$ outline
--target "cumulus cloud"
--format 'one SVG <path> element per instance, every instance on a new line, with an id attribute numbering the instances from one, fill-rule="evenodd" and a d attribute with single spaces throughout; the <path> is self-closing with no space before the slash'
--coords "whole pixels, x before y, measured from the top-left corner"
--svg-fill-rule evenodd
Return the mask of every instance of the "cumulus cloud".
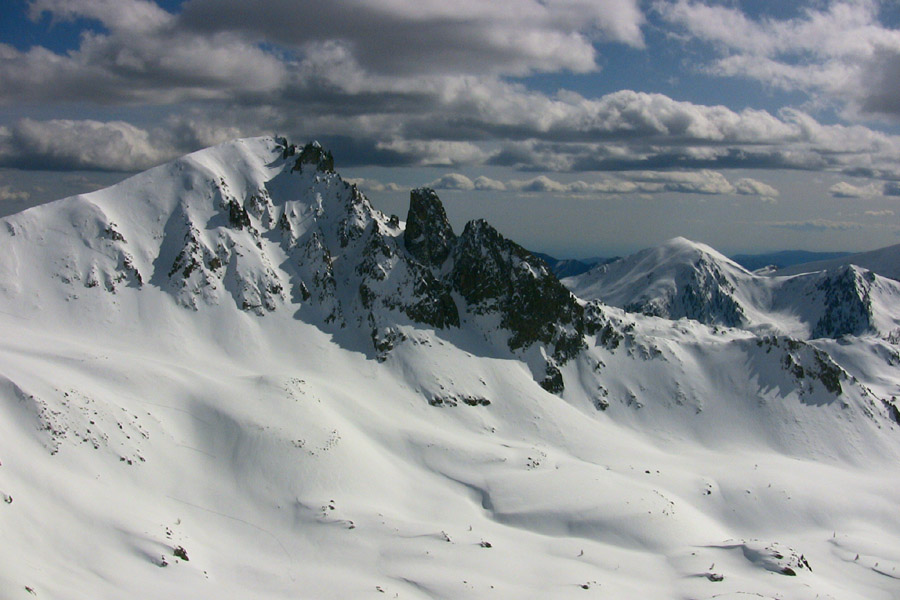
<path id="1" fill-rule="evenodd" d="M 38 121 L 23 118 L 10 128 L 0 128 L 0 166 L 41 169 L 91 169 L 117 171 L 134 171 L 148 168 L 177 155 L 175 150 L 159 140 L 153 140 L 150 132 L 121 121 L 102 122 L 90 120 L 60 120 Z"/>
<path id="2" fill-rule="evenodd" d="M 19 158 L 3 152 L 10 139 L 0 137 L 2 164 L 39 165 L 41 156 L 67 168 L 136 168 L 233 137 L 278 132 L 302 140 L 312 132 L 334 151 L 340 165 L 443 166 L 497 165 L 536 173 L 647 172 L 765 168 L 820 170 L 884 179 L 900 178 L 900 137 L 861 126 L 825 125 L 801 110 L 738 110 L 679 101 L 662 94 L 623 90 L 592 99 L 566 90 L 550 94 L 510 81 L 505 75 L 565 69 L 582 72 L 596 69 L 598 40 L 641 46 L 643 17 L 638 0 L 549 0 L 465 1 L 451 5 L 437 0 L 337 0 L 317 4 L 315 18 L 289 0 L 265 0 L 251 5 L 236 1 L 191 0 L 173 14 L 146 0 L 36 0 L 29 5 L 33 18 L 97 20 L 103 27 L 85 34 L 74 50 L 58 54 L 37 45 L 26 52 L 0 43 L 0 102 L 52 104 L 73 101 L 146 107 L 173 104 L 169 118 L 119 134 L 132 148 L 115 159 L 116 152 L 58 151 L 32 143 Z M 744 56 L 774 61 L 798 47 L 815 57 L 819 47 L 806 44 L 815 20 L 821 37 L 835 28 L 837 11 L 808 11 L 792 21 L 753 21 L 735 9 L 680 0 L 656 7 L 657 12 L 692 35 L 725 49 L 717 64 Z M 774 199 L 778 191 L 754 180 L 642 181 L 623 176 L 605 184 L 614 193 L 666 190 L 693 193 L 739 193 Z M 891 73 L 890 31 L 865 29 L 874 17 L 858 8 L 847 12 L 863 46 L 882 35 L 879 73 Z M 845 56 L 853 56 L 853 36 L 835 38 Z M 504 182 L 474 180 L 474 189 L 500 189 Z M 596 182 L 582 185 L 582 193 L 600 192 Z M 28 138 L 21 125 L 12 124 L 7 131 Z M 56 123 L 46 129 L 73 129 Z M 772 32 L 785 30 L 784 41 Z"/>
<path id="3" fill-rule="evenodd" d="M 524 0 L 445 2 L 438 0 L 331 0 L 313 5 L 280 0 L 262 0 L 251 3 L 235 0 L 191 0 L 173 14 L 148 0 L 32 0 L 27 9 L 35 23 L 47 16 L 54 21 L 96 20 L 103 26 L 84 33 L 76 49 L 60 54 L 37 45 L 26 51 L 0 43 L 0 102 L 72 100 L 167 103 L 216 100 L 258 101 L 289 96 L 335 76 L 348 91 L 403 86 L 415 91 L 414 80 L 477 75 L 491 77 L 557 71 L 588 72 L 598 69 L 595 42 L 618 42 L 641 47 L 643 15 L 636 0 L 609 0 L 599 3 L 588 0 Z M 325 99 L 331 90 L 318 86 L 318 98 Z"/>
<path id="4" fill-rule="evenodd" d="M 447 173 L 427 185 L 436 189 L 504 191 L 522 193 L 539 193 L 561 195 L 592 195 L 637 193 L 654 194 L 666 192 L 708 195 L 739 193 L 773 197 L 778 195 L 778 191 L 764 183 L 747 178 L 741 179 L 734 186 L 719 172 L 707 170 L 681 172 L 658 172 L 652 171 L 632 172 L 589 182 L 581 180 L 563 182 L 542 174 L 528 179 L 514 179 L 502 182 L 482 176 L 474 180 L 460 173 Z"/>
<path id="5" fill-rule="evenodd" d="M 631 179 L 644 183 L 659 183 L 665 191 L 698 194 L 730 194 L 735 192 L 734 186 L 719 172 L 708 170 L 700 170 L 684 172 L 639 172 L 628 175 Z"/>
<path id="6" fill-rule="evenodd" d="M 869 184 L 862 186 L 857 186 L 843 181 L 835 184 L 829 188 L 829 192 L 833 197 L 840 198 L 861 198 L 875 196 L 881 194 L 883 188 L 875 184 Z"/>
<path id="7" fill-rule="evenodd" d="M 183 27 L 203 33 L 239 32 L 248 37 L 275 41 L 282 45 L 303 50 L 321 44 L 338 42 L 368 71 L 386 74 L 434 73 L 525 74 L 538 71 L 566 70 L 584 72 L 597 69 L 594 41 L 614 41 L 637 46 L 643 43 L 641 28 L 644 18 L 636 0 L 608 0 L 601 3 L 588 0 L 498 0 L 491 2 L 468 0 L 450 3 L 439 0 L 396 0 L 389 2 L 370 0 L 328 0 L 305 8 L 287 0 L 265 0 L 249 3 L 239 0 L 191 0 L 183 8 L 180 20 Z"/>
<path id="8" fill-rule="evenodd" d="M 287 65 L 275 55 L 233 33 L 200 36 L 179 29 L 177 18 L 154 3 L 141 0 L 36 0 L 29 5 L 32 18 L 37 20 L 46 12 L 55 20 L 90 19 L 100 21 L 106 32 L 84 32 L 77 49 L 64 54 L 57 54 L 38 45 L 24 52 L 0 43 L 0 77 L 5 83 L 0 92 L 0 100 L 8 102 L 72 100 L 86 100 L 102 103 L 135 101 L 161 103 L 195 100 L 224 99 L 243 94 L 259 97 L 285 85 Z"/>
<path id="9" fill-rule="evenodd" d="M 755 179 L 749 178 L 741 178 L 734 183 L 735 193 L 742 195 L 750 195 L 773 199 L 779 196 L 778 190 L 770 185 Z"/>
<path id="10" fill-rule="evenodd" d="M 666 20 L 681 27 L 691 38 L 710 43 L 719 53 L 719 57 L 706 67 L 708 72 L 725 76 L 748 77 L 778 88 L 804 91 L 844 105 L 849 113 L 878 114 L 900 118 L 900 101 L 896 92 L 900 77 L 900 30 L 888 28 L 879 22 L 880 3 L 876 0 L 840 0 L 804 8 L 798 17 L 781 19 L 770 18 L 752 19 L 735 7 L 714 5 L 695 0 L 678 0 L 674 2 L 657 2 L 654 9 Z"/>
<path id="11" fill-rule="evenodd" d="M 435 189 L 457 190 L 468 191 L 475 189 L 474 182 L 466 176 L 458 173 L 450 173 L 442 176 L 426 185 Z"/>
<path id="12" fill-rule="evenodd" d="M 467 142 L 436 140 L 403 140 L 397 139 L 387 142 L 377 142 L 376 147 L 380 150 L 388 151 L 405 158 L 408 163 L 422 166 L 471 164 L 482 162 L 488 154 L 475 144 Z"/>
<path id="13" fill-rule="evenodd" d="M 565 193 L 570 189 L 567 185 L 554 180 L 544 175 L 542 175 L 526 180 L 510 180 L 506 185 L 507 189 L 518 192 L 558 193 Z"/>
<path id="14" fill-rule="evenodd" d="M 392 182 L 384 183 L 374 179 L 362 178 L 344 178 L 349 183 L 357 185 L 361 190 L 369 192 L 395 192 L 404 191 L 409 189 Z"/>
<path id="15" fill-rule="evenodd" d="M 884 210 L 868 210 L 863 213 L 867 216 L 878 217 L 886 217 L 895 215 L 895 212 L 892 210 L 886 209 Z"/>
<path id="16" fill-rule="evenodd" d="M 485 191 L 504 191 L 507 189 L 505 184 L 501 181 L 489 178 L 485 176 L 479 176 L 473 181 L 475 189 Z"/>
<path id="17" fill-rule="evenodd" d="M 533 98 L 533 111 L 510 111 L 509 116 L 495 115 L 503 127 L 485 122 L 483 129 L 517 138 L 506 143 L 489 159 L 492 164 L 523 169 L 569 171 L 687 168 L 752 168 L 850 171 L 863 168 L 874 176 L 884 177 L 898 172 L 897 161 L 900 157 L 900 138 L 860 126 L 824 125 L 806 113 L 795 109 L 783 109 L 777 116 L 765 111 L 747 110 L 737 112 L 721 106 L 706 106 L 676 101 L 663 95 L 621 91 L 593 100 L 585 99 L 569 94 L 555 99 Z M 540 122 L 526 120 L 550 113 L 553 117 L 542 116 Z M 532 115 L 519 119 L 518 114 Z"/>
<path id="18" fill-rule="evenodd" d="M 257 2 L 190 0 L 175 14 L 144 0 L 36 0 L 30 5 L 33 18 L 98 20 L 104 28 L 84 35 L 77 48 L 60 55 L 37 45 L 26 52 L 0 43 L 0 101 L 53 103 L 64 101 L 154 105 L 189 102 L 157 127 L 167 129 L 166 145 L 185 152 L 232 137 L 280 132 L 302 139 L 312 131 L 333 149 L 343 164 L 405 166 L 490 164 L 537 172 L 645 171 L 746 168 L 829 170 L 886 179 L 900 176 L 900 138 L 860 126 L 824 125 L 800 110 L 737 110 L 676 100 L 664 95 L 623 90 L 592 99 L 566 90 L 551 95 L 508 80 L 503 75 L 565 69 L 580 71 L 596 69 L 595 42 L 602 40 L 641 46 L 643 17 L 637 0 L 570 0 L 443 3 L 436 0 L 337 0 L 317 4 L 315 18 L 289 0 Z M 732 49 L 728 58 L 753 51 L 764 58 L 800 42 L 778 41 L 771 23 L 757 23 L 730 9 L 681 0 L 658 12 L 697 36 Z M 746 184 L 735 188 L 738 194 L 754 186 Z"/>

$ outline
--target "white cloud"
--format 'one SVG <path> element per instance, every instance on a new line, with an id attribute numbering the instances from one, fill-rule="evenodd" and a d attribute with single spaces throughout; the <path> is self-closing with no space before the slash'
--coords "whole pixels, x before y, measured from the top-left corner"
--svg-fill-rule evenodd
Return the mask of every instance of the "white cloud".
<path id="1" fill-rule="evenodd" d="M 450 3 L 440 0 L 331 0 L 307 7 L 282 0 L 261 0 L 251 3 L 240 0 L 194 0 L 185 5 L 179 20 L 182 26 L 204 33 L 239 32 L 246 37 L 268 40 L 302 50 L 328 43 L 339 41 L 367 71 L 385 74 L 408 74 L 413 73 L 521 75 L 539 71 L 568 70 L 585 73 L 597 69 L 595 41 L 615 41 L 639 47 L 643 42 L 641 28 L 644 18 L 636 0 L 606 0 L 602 2 L 587 0 L 462 0 Z"/>
<path id="2" fill-rule="evenodd" d="M 867 216 L 880 217 L 885 217 L 894 216 L 895 212 L 892 210 L 886 209 L 884 210 L 868 210 L 863 213 Z"/>
<path id="3" fill-rule="evenodd" d="M 542 175 L 526 180 L 511 180 L 506 183 L 507 189 L 512 191 L 521 192 L 556 193 L 566 193 L 570 190 L 567 185 L 554 180 L 544 175 Z"/>
<path id="4" fill-rule="evenodd" d="M 473 181 L 475 189 L 485 191 L 504 191 L 507 189 L 505 184 L 501 181 L 489 178 L 485 176 L 479 176 Z"/>
<path id="5" fill-rule="evenodd" d="M 674 2 L 657 2 L 654 9 L 669 22 L 680 26 L 694 38 L 711 43 L 718 50 L 720 57 L 707 66 L 709 72 L 724 76 L 749 77 L 769 86 L 821 95 L 832 102 L 846 107 L 847 114 L 878 114 L 900 117 L 900 103 L 896 91 L 900 78 L 900 31 L 883 26 L 879 20 L 880 3 L 875 0 L 838 0 L 808 7 L 797 18 L 752 20 L 736 8 L 709 4 L 694 0 L 678 0 Z"/>
<path id="6" fill-rule="evenodd" d="M 378 142 L 375 147 L 380 150 L 386 150 L 398 154 L 407 158 L 411 164 L 426 166 L 469 164 L 482 162 L 488 154 L 474 143 L 465 142 L 434 140 L 402 140 L 398 139 L 387 142 Z"/>
<path id="7" fill-rule="evenodd" d="M 0 129 L 0 164 L 29 168 L 50 169 L 90 169 L 128 171 L 145 169 L 176 156 L 178 152 L 160 140 L 153 140 L 150 132 L 121 121 L 102 122 L 90 120 L 60 120 L 38 121 L 30 119 L 22 119 L 9 128 Z"/>
<path id="8" fill-rule="evenodd" d="M 53 19 L 89 18 L 103 22 L 104 32 L 86 34 L 76 49 L 61 55 L 37 46 L 25 52 L 0 43 L 0 102 L 56 104 L 59 99 L 146 106 L 192 101 L 147 133 L 151 139 L 144 150 L 134 134 L 134 165 L 150 164 L 153 154 L 167 157 L 235 137 L 279 132 L 300 139 L 314 132 L 353 164 L 427 166 L 496 165 L 537 172 L 611 172 L 783 168 L 845 172 L 847 177 L 900 178 L 900 138 L 861 126 L 824 125 L 805 112 L 790 108 L 777 112 L 701 105 L 658 94 L 623 90 L 593 99 L 565 90 L 549 95 L 500 76 L 523 71 L 596 68 L 593 42 L 607 39 L 640 47 L 643 18 L 637 0 L 514 0 L 491 2 L 468 0 L 451 5 L 435 0 L 336 0 L 316 5 L 316 19 L 286 0 L 268 0 L 250 5 L 236 0 L 188 2 L 181 13 L 168 13 L 154 3 L 141 0 L 37 0 L 30 6 L 35 17 L 48 11 Z M 790 22 L 750 20 L 735 9 L 680 0 L 656 9 L 697 37 L 725 48 L 718 64 L 749 57 L 761 66 L 768 60 L 793 68 L 777 54 L 800 47 L 817 57 L 809 23 L 816 22 L 820 36 L 837 27 L 837 11 L 814 11 Z M 865 29 L 872 16 L 858 7 L 848 12 L 863 41 L 841 35 L 836 53 L 849 56 L 877 38 L 885 49 L 892 38 L 884 28 Z M 688 192 L 728 193 L 728 182 L 681 183 Z M 530 52 L 510 52 L 521 44 L 538 46 L 559 33 L 566 43 Z M 87 161 L 70 151 L 71 164 L 110 166 L 110 159 L 99 156 Z M 587 63 L 570 49 L 591 46 Z M 407 69 L 390 68 L 394 59 L 412 61 Z M 414 35 L 433 34 L 426 49 Z M 734 184 L 736 193 L 759 186 Z M 409 43 L 398 32 L 410 30 Z M 624 190 L 623 177 L 612 186 Z M 47 147 L 32 156 L 51 154 Z"/>
<path id="9" fill-rule="evenodd" d="M 483 177 L 477 178 L 474 182 L 466 176 L 454 173 L 445 175 L 431 183 L 430 187 L 447 189 L 476 190 L 487 189 L 523 193 L 545 193 L 561 195 L 591 195 L 640 193 L 653 194 L 668 192 L 691 194 L 720 194 L 741 193 L 719 172 L 708 170 L 682 172 L 659 172 L 649 171 L 625 173 L 615 177 L 607 177 L 597 181 L 588 182 L 581 180 L 562 182 L 545 175 L 540 175 L 527 179 L 513 179 L 504 183 Z M 754 189 L 777 195 L 777 191 L 763 183 L 748 179 L 742 185 L 745 190 L 750 189 L 750 182 L 760 187 Z"/>
<path id="10" fill-rule="evenodd" d="M 643 183 L 659 183 L 665 191 L 695 194 L 730 194 L 735 192 L 735 188 L 721 173 L 705 169 L 695 171 L 675 172 L 638 172 L 627 175 L 629 179 Z"/>
<path id="11" fill-rule="evenodd" d="M 435 189 L 470 191 L 476 189 L 472 180 L 464 175 L 457 173 L 450 173 L 442 176 L 428 184 L 426 186 Z"/>
<path id="12" fill-rule="evenodd" d="M 406 191 L 409 189 L 392 182 L 384 183 L 374 179 L 364 178 L 345 178 L 345 182 L 356 185 L 362 190 L 368 192 L 395 192 Z"/>
<path id="13" fill-rule="evenodd" d="M 734 183 L 734 187 L 737 194 L 759 196 L 759 197 L 773 199 L 779 196 L 778 190 L 766 183 L 750 178 L 741 178 Z"/>
<path id="14" fill-rule="evenodd" d="M 833 197 L 840 198 L 861 198 L 881 195 L 882 189 L 879 185 L 873 184 L 867 184 L 863 186 L 857 186 L 843 181 L 835 184 L 829 188 L 829 192 Z"/>
<path id="15" fill-rule="evenodd" d="M 0 43 L 0 78 L 3 82 L 0 100 L 23 101 L 89 100 L 103 103 L 116 102 L 136 102 L 169 103 L 191 100 L 225 99 L 237 94 L 260 96 L 284 87 L 289 67 L 280 58 L 230 32 L 201 36 L 179 29 L 176 17 L 154 3 L 141 0 L 36 0 L 30 7 L 30 14 L 36 19 L 46 12 L 55 20 L 92 19 L 100 21 L 106 28 L 104 33 L 84 32 L 77 49 L 64 54 L 57 54 L 38 45 L 24 52 Z"/>
<path id="16" fill-rule="evenodd" d="M 34 17 L 48 12 L 54 19 L 88 18 L 102 21 L 106 32 L 86 34 L 74 51 L 60 55 L 38 46 L 24 52 L 0 43 L 0 101 L 55 103 L 60 98 L 117 104 L 197 102 L 160 126 L 169 129 L 168 145 L 185 152 L 232 137 L 277 132 L 356 140 L 352 160 L 394 165 L 467 165 L 489 163 L 527 170 L 573 172 L 710 168 L 782 168 L 844 171 L 884 178 L 900 174 L 900 140 L 864 127 L 824 125 L 802 111 L 735 110 L 675 100 L 665 95 L 623 90 L 592 99 L 567 90 L 551 95 L 506 80 L 499 75 L 524 71 L 596 68 L 593 41 L 610 40 L 640 46 L 643 18 L 637 0 L 551 0 L 464 1 L 451 6 L 437 0 L 335 0 L 317 5 L 315 20 L 303 9 L 287 10 L 286 0 L 267 0 L 250 5 L 236 0 L 194 0 L 174 14 L 144 0 L 36 0 L 30 7 Z M 735 10 L 680 0 L 659 11 L 695 34 L 730 49 L 722 60 L 753 54 L 762 58 L 795 46 L 812 34 L 795 34 L 811 17 L 787 24 L 752 22 Z M 846 53 L 855 52 L 852 38 L 840 38 Z M 863 29 L 867 13 L 857 10 L 855 22 Z M 817 27 L 826 32 L 836 21 L 830 16 Z M 778 39 L 779 27 L 790 29 L 787 43 Z M 404 69 L 390 68 L 390 61 L 403 59 Z M 590 50 L 581 59 L 574 48 L 583 47 Z M 558 46 L 544 43 L 561 35 Z M 415 36 L 429 34 L 428 44 Z"/>
<path id="17" fill-rule="evenodd" d="M 118 30 L 141 31 L 163 27 L 172 22 L 173 17 L 154 2 L 143 0 L 31 0 L 28 6 L 29 17 L 33 20 L 38 21 L 44 13 L 50 13 L 55 19 L 70 20 L 77 18 L 90 18 L 99 21 L 109 28 Z"/>

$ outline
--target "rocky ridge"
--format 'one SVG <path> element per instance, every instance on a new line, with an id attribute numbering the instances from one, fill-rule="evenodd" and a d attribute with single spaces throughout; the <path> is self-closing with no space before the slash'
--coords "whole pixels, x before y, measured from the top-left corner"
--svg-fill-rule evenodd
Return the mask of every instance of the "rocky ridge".
<path id="1" fill-rule="evenodd" d="M 650 343 L 635 336 L 633 321 L 610 317 L 606 296 L 593 297 L 576 287 L 579 299 L 558 281 L 546 264 L 482 220 L 470 221 L 457 235 L 434 189 L 413 189 L 406 221 L 376 210 L 365 195 L 335 172 L 333 156 L 314 141 L 299 148 L 284 139 L 260 138 L 237 141 L 190 155 L 95 194 L 73 197 L 5 219 L 6 234 L 44 249 L 38 262 L 49 264 L 71 300 L 85 293 L 108 293 L 111 305 L 122 287 L 139 290 L 148 287 L 164 292 L 180 306 L 195 311 L 229 304 L 260 319 L 274 312 L 286 312 L 383 361 L 419 327 L 476 334 L 502 355 L 524 360 L 538 383 L 552 393 L 563 393 L 571 363 L 591 362 L 590 348 L 639 356 L 657 356 Z M 713 326 L 746 327 L 758 322 L 762 300 L 773 305 L 770 290 L 747 290 L 754 276 L 708 249 L 678 239 L 666 252 L 649 251 L 621 262 L 631 269 L 621 278 L 622 264 L 607 265 L 582 277 L 620 272 L 621 298 L 640 286 L 643 296 L 624 303 L 627 310 L 673 319 L 685 316 Z M 890 319 L 881 318 L 880 299 L 894 288 L 856 269 L 828 283 L 795 278 L 790 296 L 824 308 L 807 316 L 817 333 L 839 336 L 891 328 Z M 805 372 L 816 373 L 818 362 L 811 356 L 796 359 Z M 19 271 L 15 252 L 0 264 L 0 270 Z M 854 302 L 835 292 L 852 284 Z M 45 236 L 48 222 L 66 235 Z"/>
<path id="2" fill-rule="evenodd" d="M 167 292 L 180 306 L 193 310 L 231 300 L 239 310 L 261 316 L 291 307 L 299 317 L 332 330 L 358 331 L 381 361 L 405 336 L 398 328 L 406 322 L 442 329 L 461 327 L 462 319 L 489 337 L 498 318 L 506 351 L 519 352 L 536 345 L 547 346 L 547 370 L 572 358 L 583 346 L 583 309 L 543 263 L 483 221 L 473 221 L 457 236 L 435 191 L 425 188 L 412 191 L 406 224 L 375 209 L 363 193 L 335 172 L 333 155 L 315 141 L 299 147 L 280 137 L 244 141 L 246 165 L 235 165 L 232 172 L 220 173 L 205 150 L 154 170 L 154 181 L 160 179 L 160 168 L 173 188 L 147 199 L 143 208 L 154 217 L 119 225 L 112 215 L 123 212 L 128 195 L 147 192 L 141 175 L 113 189 L 101 199 L 90 195 L 74 197 L 34 211 L 35 223 L 27 219 L 7 222 L 7 234 L 38 235 L 38 213 L 54 210 L 70 212 L 71 234 L 93 252 L 82 253 L 65 246 L 58 276 L 76 297 L 79 289 L 100 287 L 114 294 L 122 285 L 140 288 L 148 284 Z"/>

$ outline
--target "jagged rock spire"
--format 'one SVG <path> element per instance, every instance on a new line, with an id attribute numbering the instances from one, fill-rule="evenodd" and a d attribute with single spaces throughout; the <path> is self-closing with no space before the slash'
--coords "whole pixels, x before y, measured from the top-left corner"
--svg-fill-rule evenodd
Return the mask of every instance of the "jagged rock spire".
<path id="1" fill-rule="evenodd" d="M 505 238 L 483 219 L 468 222 L 455 247 L 453 257 L 454 265 L 449 277 L 454 289 L 478 312 L 497 310 L 501 316 L 501 324 L 512 333 L 509 343 L 510 349 L 519 349 L 541 341 L 554 349 L 554 356 L 562 363 L 575 356 L 583 348 L 584 311 L 571 294 L 557 279 L 543 262 L 519 245 Z"/>
<path id="2" fill-rule="evenodd" d="M 292 170 L 297 171 L 302 171 L 303 165 L 314 165 L 317 171 L 328 173 L 334 173 L 334 161 L 333 156 L 330 150 L 325 150 L 318 141 L 313 141 L 306 144 L 302 149 L 298 149 L 297 146 L 288 143 L 286 138 L 276 138 L 276 142 L 283 147 L 282 157 L 285 159 L 294 156 L 299 152 L 299 156 L 296 161 Z"/>
<path id="3" fill-rule="evenodd" d="M 404 245 L 414 257 L 424 264 L 430 266 L 440 266 L 450 254 L 456 237 L 448 220 L 443 205 L 434 190 L 429 188 L 418 188 L 412 190 L 410 194 L 410 205 L 404 237 Z"/>

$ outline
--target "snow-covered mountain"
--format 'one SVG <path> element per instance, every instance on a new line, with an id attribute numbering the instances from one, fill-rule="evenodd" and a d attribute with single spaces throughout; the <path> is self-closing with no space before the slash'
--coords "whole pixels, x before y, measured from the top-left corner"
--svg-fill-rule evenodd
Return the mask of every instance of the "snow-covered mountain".
<path id="1" fill-rule="evenodd" d="M 15 252 L 3 263 L 2 280 L 16 281 L 16 273 L 51 271 L 73 297 L 95 288 L 113 295 L 123 287 L 160 289 L 186 308 L 233 303 L 239 310 L 262 316 L 290 305 L 298 318 L 335 330 L 346 328 L 368 340 L 379 355 L 390 350 L 401 335 L 395 329 L 396 324 L 413 323 L 439 328 L 459 327 L 461 317 L 481 331 L 499 331 L 505 345 L 515 350 L 543 341 L 556 359 L 566 360 L 581 343 L 582 309 L 543 264 L 483 221 L 470 222 L 459 237 L 454 234 L 439 199 L 431 189 L 413 190 L 407 225 L 374 209 L 365 196 L 333 171 L 333 158 L 314 142 L 300 149 L 283 140 L 255 139 L 220 146 L 157 168 L 99 193 L 69 198 L 7 219 L 5 228 L 12 247 L 26 246 L 28 251 Z"/>
<path id="2" fill-rule="evenodd" d="M 615 262 L 596 267 L 585 274 L 568 280 L 575 294 L 584 299 L 598 299 L 607 304 L 622 307 L 627 311 L 673 319 L 684 317 L 710 324 L 737 326 L 745 324 L 748 318 L 744 306 L 749 303 L 739 295 L 745 286 L 741 283 L 753 278 L 749 272 L 710 247 L 681 238 L 675 238 L 661 246 L 645 250 Z"/>
<path id="3" fill-rule="evenodd" d="M 283 139 L 257 138 L 219 145 L 145 172 L 108 189 L 51 203 L 0 220 L 0 594 L 2 598 L 358 598 L 568 598 L 777 597 L 892 598 L 900 572 L 900 528 L 895 517 L 900 441 L 898 351 L 891 339 L 863 333 L 889 325 L 864 323 L 839 340 L 647 317 L 571 295 L 541 262 L 482 220 L 454 233 L 437 194 L 427 189 L 413 190 L 406 220 L 383 214 L 335 171 L 333 157 L 316 143 L 297 148 Z M 704 249 L 702 275 L 687 274 L 674 258 L 667 263 L 675 291 L 694 281 L 708 298 L 673 297 L 668 306 L 749 320 L 767 289 L 743 291 L 753 276 Z M 833 289 L 865 289 L 876 317 L 894 287 L 853 268 L 824 289 L 799 286 L 792 293 L 826 297 L 816 322 L 850 323 L 859 309 Z"/>
<path id="4" fill-rule="evenodd" d="M 564 279 L 566 285 L 580 298 L 599 301 L 635 313 L 672 319 L 688 318 L 710 325 L 746 328 L 758 332 L 791 335 L 803 339 L 865 335 L 869 334 L 894 339 L 900 331 L 900 313 L 896 308 L 900 299 L 900 285 L 895 281 L 851 264 L 837 264 L 828 269 L 791 276 L 767 276 L 751 273 L 708 246 L 681 238 L 676 238 L 658 247 L 645 250 L 616 262 L 597 267 L 579 276 Z"/>

